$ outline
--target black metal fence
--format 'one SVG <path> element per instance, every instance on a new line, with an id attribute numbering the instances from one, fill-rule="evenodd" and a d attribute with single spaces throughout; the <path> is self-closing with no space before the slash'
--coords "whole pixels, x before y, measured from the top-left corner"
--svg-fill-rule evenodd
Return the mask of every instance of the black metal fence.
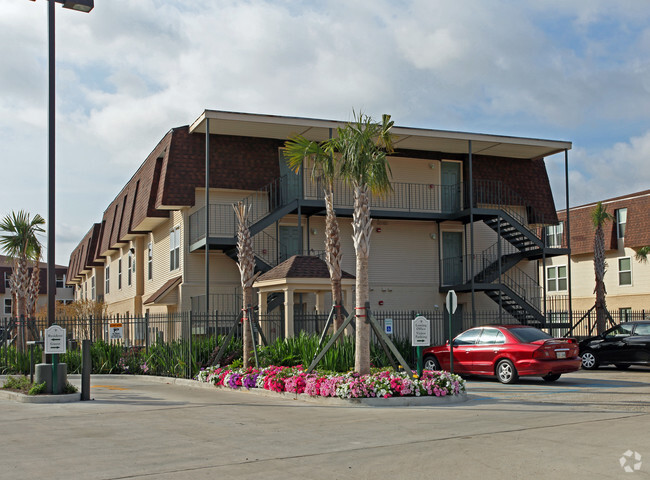
<path id="1" fill-rule="evenodd" d="M 189 377 L 206 362 L 217 344 L 218 336 L 226 336 L 234 327 L 234 338 L 242 338 L 242 327 L 238 312 L 217 312 L 208 315 L 200 313 L 186 312 L 173 314 L 147 315 L 139 317 L 114 316 L 103 318 L 58 318 L 56 324 L 66 329 L 67 350 L 79 351 L 82 340 L 90 340 L 95 344 L 103 343 L 123 354 L 119 362 L 125 362 L 136 352 L 145 354 L 144 359 L 151 352 L 158 356 L 156 367 L 144 364 L 139 366 L 142 373 Z M 443 311 L 412 310 L 408 311 L 373 311 L 372 315 L 385 332 L 390 324 L 390 337 L 401 342 L 410 341 L 412 320 L 420 314 L 430 321 L 431 345 L 442 344 L 449 338 L 449 316 Z M 32 319 L 24 321 L 0 319 L 0 373 L 6 371 L 11 362 L 9 357 L 15 354 L 19 328 L 25 341 L 42 341 L 47 325 L 45 321 Z M 596 312 L 592 310 L 587 312 L 575 311 L 570 321 L 566 312 L 551 313 L 547 315 L 548 323 L 545 329 L 554 336 L 560 337 L 568 334 L 580 338 L 595 334 Z M 458 313 L 452 317 L 452 335 L 476 325 L 519 323 L 507 314 L 496 311 L 480 311 L 473 316 L 471 312 Z M 271 313 L 257 318 L 258 343 L 264 338 L 269 344 L 285 337 L 285 319 L 280 313 Z M 296 314 L 294 318 L 294 333 L 321 334 L 326 324 L 327 314 Z M 621 322 L 649 318 L 645 310 L 612 312 L 607 321 L 608 327 Z M 113 373 L 123 373 L 129 370 L 109 370 Z M 373 341 L 377 341 L 373 333 Z"/>

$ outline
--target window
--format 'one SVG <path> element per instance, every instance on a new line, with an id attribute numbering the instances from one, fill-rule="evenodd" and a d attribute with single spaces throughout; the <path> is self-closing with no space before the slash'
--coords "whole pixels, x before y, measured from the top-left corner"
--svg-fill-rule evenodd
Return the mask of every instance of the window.
<path id="1" fill-rule="evenodd" d="M 132 251 L 130 250 L 128 251 L 127 264 L 127 285 L 131 287 L 132 281 L 132 266 L 134 266 L 133 257 Z"/>
<path id="2" fill-rule="evenodd" d="M 170 232 L 170 271 L 178 269 L 180 265 L 180 226 L 175 226 Z"/>
<path id="3" fill-rule="evenodd" d="M 96 299 L 96 283 L 95 276 L 92 276 L 91 279 L 91 299 L 94 300 Z"/>
<path id="4" fill-rule="evenodd" d="M 110 293 L 110 265 L 107 265 L 105 268 L 105 293 L 108 294 Z"/>
<path id="5" fill-rule="evenodd" d="M 553 266 L 551 267 L 547 267 L 547 290 L 550 292 L 563 291 L 567 290 L 567 266 Z"/>
<path id="6" fill-rule="evenodd" d="M 9 289 L 10 288 L 10 284 L 9 277 L 10 279 L 10 274 L 7 273 L 9 272 L 4 272 L 4 281 L 5 289 Z"/>
<path id="7" fill-rule="evenodd" d="M 563 233 L 563 222 L 561 222 L 557 225 L 555 225 L 546 227 L 546 243 L 548 247 L 552 247 L 557 248 L 561 247 L 562 243 Z"/>
<path id="8" fill-rule="evenodd" d="M 627 211 L 626 207 L 621 209 L 616 210 L 616 218 L 618 238 L 624 238 L 625 234 L 627 219 Z"/>
<path id="9" fill-rule="evenodd" d="M 472 329 L 465 332 L 459 335 L 453 342 L 454 346 L 463 345 L 475 345 L 476 341 L 482 330 L 483 329 L 477 328 L 476 329 Z"/>
<path id="10" fill-rule="evenodd" d="M 65 274 L 60 274 L 62 275 L 56 275 L 56 288 L 64 288 L 65 286 Z"/>
<path id="11" fill-rule="evenodd" d="M 605 332 L 605 338 L 622 338 L 630 336 L 633 328 L 633 324 L 623 324 L 615 327 Z"/>
<path id="12" fill-rule="evenodd" d="M 620 308 L 619 311 L 619 318 L 621 323 L 627 322 L 631 320 L 631 316 L 632 310 L 629 306 L 624 308 Z"/>
<path id="13" fill-rule="evenodd" d="M 494 328 L 484 328 L 479 340 L 478 344 L 485 345 L 504 344 L 506 339 L 504 334 L 500 331 Z"/>
<path id="14" fill-rule="evenodd" d="M 11 315 L 12 313 L 12 299 L 10 298 L 5 298 L 4 301 L 4 314 L 7 315 Z"/>
<path id="15" fill-rule="evenodd" d="M 637 325 L 634 331 L 634 335 L 637 336 L 650 336 L 650 324 L 637 324 Z"/>
<path id="16" fill-rule="evenodd" d="M 122 286 L 122 258 L 118 259 L 118 290 L 121 290 Z"/>
<path id="17" fill-rule="evenodd" d="M 625 257 L 618 259 L 619 275 L 619 285 L 622 286 L 632 285 L 631 261 L 631 257 Z"/>
<path id="18" fill-rule="evenodd" d="M 149 280 L 151 280 L 153 275 L 153 244 L 150 242 L 148 245 L 148 271 L 147 276 Z"/>

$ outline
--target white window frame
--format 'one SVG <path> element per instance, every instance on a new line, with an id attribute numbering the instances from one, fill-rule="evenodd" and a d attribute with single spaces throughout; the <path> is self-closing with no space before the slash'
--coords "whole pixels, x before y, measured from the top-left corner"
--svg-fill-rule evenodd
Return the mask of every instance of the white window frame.
<path id="1" fill-rule="evenodd" d="M 174 271 L 180 268 L 180 226 L 176 226 L 170 230 L 170 271 Z"/>
<path id="2" fill-rule="evenodd" d="M 121 290 L 122 288 L 122 260 L 121 256 L 118 260 L 118 290 Z"/>
<path id="3" fill-rule="evenodd" d="M 12 298 L 9 297 L 4 299 L 4 314 L 7 315 L 11 316 L 12 314 L 12 309 L 13 305 L 12 302 Z"/>
<path id="4" fill-rule="evenodd" d="M 149 241 L 148 248 L 148 256 L 147 267 L 148 271 L 147 276 L 148 280 L 152 280 L 153 276 L 153 243 Z"/>
<path id="5" fill-rule="evenodd" d="M 105 270 L 105 294 L 109 295 L 110 291 L 110 265 L 106 265 Z"/>
<path id="6" fill-rule="evenodd" d="M 616 215 L 617 237 L 620 239 L 625 237 L 627 220 L 627 208 L 621 208 L 616 210 Z"/>
<path id="7" fill-rule="evenodd" d="M 91 300 L 96 300 L 96 280 L 94 274 L 91 278 Z"/>
<path id="8" fill-rule="evenodd" d="M 10 274 L 7 274 L 9 273 L 5 271 L 4 273 L 4 277 L 5 289 L 10 289 Z"/>
<path id="9" fill-rule="evenodd" d="M 553 225 L 546 227 L 546 242 L 548 247 L 554 248 L 558 248 L 562 246 L 563 230 L 563 223 L 562 221 L 557 225 Z"/>
<path id="10" fill-rule="evenodd" d="M 61 274 L 63 275 L 56 275 L 56 288 L 65 288 L 65 284 L 66 278 L 65 274 Z"/>
<path id="11" fill-rule="evenodd" d="M 127 286 L 131 286 L 132 284 L 132 266 L 134 265 L 133 256 L 131 250 L 129 250 L 127 256 Z"/>
<path id="12" fill-rule="evenodd" d="M 548 292 L 564 292 L 568 290 L 568 286 L 567 265 L 555 265 L 547 267 L 546 277 L 547 289 Z M 561 268 L 564 268 L 564 276 L 559 275 Z M 564 288 L 560 288 L 560 284 L 563 279 L 565 284 Z M 554 282 L 553 284 L 550 282 Z"/>
<path id="13" fill-rule="evenodd" d="M 619 257 L 618 260 L 618 286 L 632 286 L 632 264 L 631 257 Z M 629 273 L 629 283 L 623 283 L 621 280 L 621 274 L 626 274 L 624 273 Z M 626 260 L 629 262 L 629 269 L 625 270 L 621 270 L 621 261 Z"/>

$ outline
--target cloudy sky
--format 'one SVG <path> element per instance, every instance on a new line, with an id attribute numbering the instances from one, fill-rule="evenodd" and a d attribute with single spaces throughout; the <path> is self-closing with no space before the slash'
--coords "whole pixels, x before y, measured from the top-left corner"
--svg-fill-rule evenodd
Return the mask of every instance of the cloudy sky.
<path id="1" fill-rule="evenodd" d="M 97 0 L 90 15 L 56 7 L 57 54 L 57 263 L 66 264 L 73 249 L 169 128 L 191 123 L 206 109 L 349 120 L 353 108 L 376 117 L 389 112 L 398 125 L 573 141 L 569 157 L 572 206 L 650 188 L 650 5 L 642 0 L 448 1 L 426 0 L 267 0 Z M 21 209 L 47 216 L 47 1 L 0 0 L 0 155 L 1 161 L 0 216 Z M 564 159 L 562 155 L 546 159 L 558 208 L 564 208 Z"/>

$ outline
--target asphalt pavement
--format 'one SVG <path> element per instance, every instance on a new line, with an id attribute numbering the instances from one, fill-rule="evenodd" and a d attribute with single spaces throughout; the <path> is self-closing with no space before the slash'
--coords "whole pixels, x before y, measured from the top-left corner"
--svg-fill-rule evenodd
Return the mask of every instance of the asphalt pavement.
<path id="1" fill-rule="evenodd" d="M 516 385 L 503 385 L 492 379 L 469 379 L 467 402 L 436 406 L 382 407 L 354 406 L 343 403 L 319 404 L 283 397 L 184 385 L 132 376 L 92 376 L 92 401 L 55 404 L 26 404 L 0 398 L 0 479 L 251 479 L 428 479 L 433 478 L 470 479 L 581 479 L 650 478 L 650 369 L 635 368 L 622 372 L 611 368 L 565 375 L 553 384 L 537 379 L 523 379 Z M 79 385 L 79 378 L 73 376 L 70 381 Z"/>

